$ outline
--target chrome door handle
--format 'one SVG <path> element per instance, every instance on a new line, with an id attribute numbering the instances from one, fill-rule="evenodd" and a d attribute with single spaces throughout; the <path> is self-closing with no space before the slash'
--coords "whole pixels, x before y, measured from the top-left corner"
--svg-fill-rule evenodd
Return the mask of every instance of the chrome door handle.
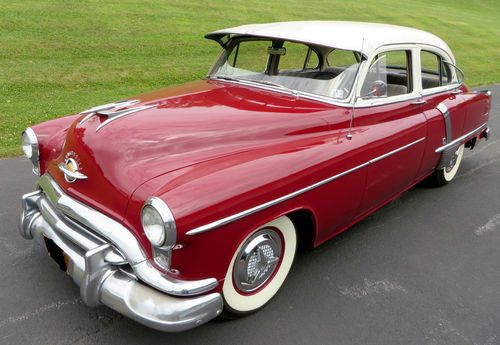
<path id="1" fill-rule="evenodd" d="M 463 93 L 463 90 L 460 89 L 456 89 L 450 92 L 453 94 L 459 94 Z"/>
<path id="2" fill-rule="evenodd" d="M 424 99 L 420 99 L 413 101 L 409 104 L 416 105 L 422 105 L 427 103 L 428 102 Z"/>

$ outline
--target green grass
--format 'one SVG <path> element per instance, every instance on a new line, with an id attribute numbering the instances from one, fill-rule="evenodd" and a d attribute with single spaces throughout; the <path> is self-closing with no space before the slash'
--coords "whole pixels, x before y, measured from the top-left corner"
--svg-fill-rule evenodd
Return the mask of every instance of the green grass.
<path id="1" fill-rule="evenodd" d="M 332 0 L 307 1 L 301 0 L 277 1 L 254 0 L 224 1 L 166 1 L 116 0 L 111 2 L 95 1 L 16 1 L 0 0 L 0 158 L 19 154 L 19 133 L 27 126 L 103 103 L 168 85 L 196 79 L 204 76 L 220 48 L 215 43 L 204 39 L 202 35 L 213 30 L 248 23 L 294 20 L 330 19 L 370 21 L 405 25 L 419 28 L 435 33 L 447 41 L 465 72 L 467 83 L 471 86 L 500 82 L 500 72 L 498 60 L 500 54 L 500 2 L 496 0 L 401 1 L 397 0 L 344 1 Z"/>

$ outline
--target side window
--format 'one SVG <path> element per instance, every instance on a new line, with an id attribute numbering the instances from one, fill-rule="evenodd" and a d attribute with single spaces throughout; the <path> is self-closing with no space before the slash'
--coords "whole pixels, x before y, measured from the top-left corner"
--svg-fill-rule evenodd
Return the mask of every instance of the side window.
<path id="1" fill-rule="evenodd" d="M 328 54 L 327 59 L 327 63 L 329 67 L 346 68 L 359 62 L 359 57 L 355 55 L 356 53 L 352 51 L 338 49 L 334 49 Z"/>
<path id="2" fill-rule="evenodd" d="M 264 72 L 266 69 L 268 58 L 268 49 L 272 44 L 272 42 L 267 40 L 257 40 L 253 41 L 247 41 L 235 46 L 228 57 L 228 64 L 233 67 L 259 73 Z"/>
<path id="3" fill-rule="evenodd" d="M 461 84 L 464 80 L 464 76 L 462 71 L 453 65 L 447 62 L 443 61 L 442 64 L 442 68 L 443 80 L 442 85 Z"/>
<path id="4" fill-rule="evenodd" d="M 283 46 L 284 50 L 284 54 L 280 55 L 279 66 L 279 70 L 291 70 L 300 71 L 306 69 L 316 69 L 319 64 L 319 59 L 317 53 L 309 47 L 303 44 L 291 42 L 285 42 Z"/>
<path id="5" fill-rule="evenodd" d="M 421 74 L 422 88 L 427 89 L 437 87 L 441 85 L 440 71 L 442 60 L 439 56 L 433 53 L 423 50 L 420 55 L 421 65 Z"/>
<path id="6" fill-rule="evenodd" d="M 411 93 L 412 89 L 411 60 L 411 51 L 407 50 L 396 50 L 394 51 L 388 51 L 377 55 L 371 63 L 370 67 L 362 87 L 361 94 L 363 98 L 380 98 L 396 96 Z"/>
<path id="7" fill-rule="evenodd" d="M 441 82 L 443 86 L 450 85 L 454 82 L 453 81 L 451 70 L 451 66 L 447 63 L 442 60 L 441 61 L 441 71 L 442 75 L 441 78 Z"/>
<path id="8" fill-rule="evenodd" d="M 421 53 L 421 68 L 422 88 L 427 89 L 461 83 L 463 80 L 463 75 L 461 71 L 451 64 L 443 60 L 441 56 L 431 52 L 423 50 Z"/>

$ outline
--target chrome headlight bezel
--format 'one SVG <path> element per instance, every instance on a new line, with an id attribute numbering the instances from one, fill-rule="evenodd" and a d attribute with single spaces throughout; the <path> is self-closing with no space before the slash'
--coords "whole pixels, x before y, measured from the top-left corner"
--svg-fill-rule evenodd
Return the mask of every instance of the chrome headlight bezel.
<path id="1" fill-rule="evenodd" d="M 141 221 L 144 232 L 149 241 L 154 248 L 165 250 L 170 250 L 175 246 L 177 238 L 177 232 L 175 220 L 171 211 L 164 201 L 157 197 L 150 197 L 143 206 L 141 212 Z M 147 212 L 156 212 L 157 216 L 157 220 L 156 224 L 147 224 L 152 220 L 146 220 Z M 162 231 L 161 235 L 155 234 L 152 232 L 157 232 L 159 226 L 161 226 Z M 152 229 L 152 226 L 156 226 L 157 229 Z"/>
<path id="2" fill-rule="evenodd" d="M 22 149 L 26 157 L 32 162 L 33 166 L 33 171 L 36 175 L 40 175 L 40 156 L 39 145 L 37 137 L 34 131 L 30 126 L 23 131 L 21 138 L 21 143 Z"/>

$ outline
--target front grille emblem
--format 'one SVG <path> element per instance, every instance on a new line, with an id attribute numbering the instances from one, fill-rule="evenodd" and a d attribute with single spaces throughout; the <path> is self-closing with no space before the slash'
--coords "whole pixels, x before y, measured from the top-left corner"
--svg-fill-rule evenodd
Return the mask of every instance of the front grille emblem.
<path id="1" fill-rule="evenodd" d="M 87 176 L 83 174 L 79 171 L 80 165 L 79 161 L 78 156 L 74 151 L 71 151 L 66 154 L 64 163 L 60 163 L 58 166 L 59 170 L 63 172 L 65 180 L 69 183 L 73 183 L 77 180 L 83 179 L 87 179 Z"/>

